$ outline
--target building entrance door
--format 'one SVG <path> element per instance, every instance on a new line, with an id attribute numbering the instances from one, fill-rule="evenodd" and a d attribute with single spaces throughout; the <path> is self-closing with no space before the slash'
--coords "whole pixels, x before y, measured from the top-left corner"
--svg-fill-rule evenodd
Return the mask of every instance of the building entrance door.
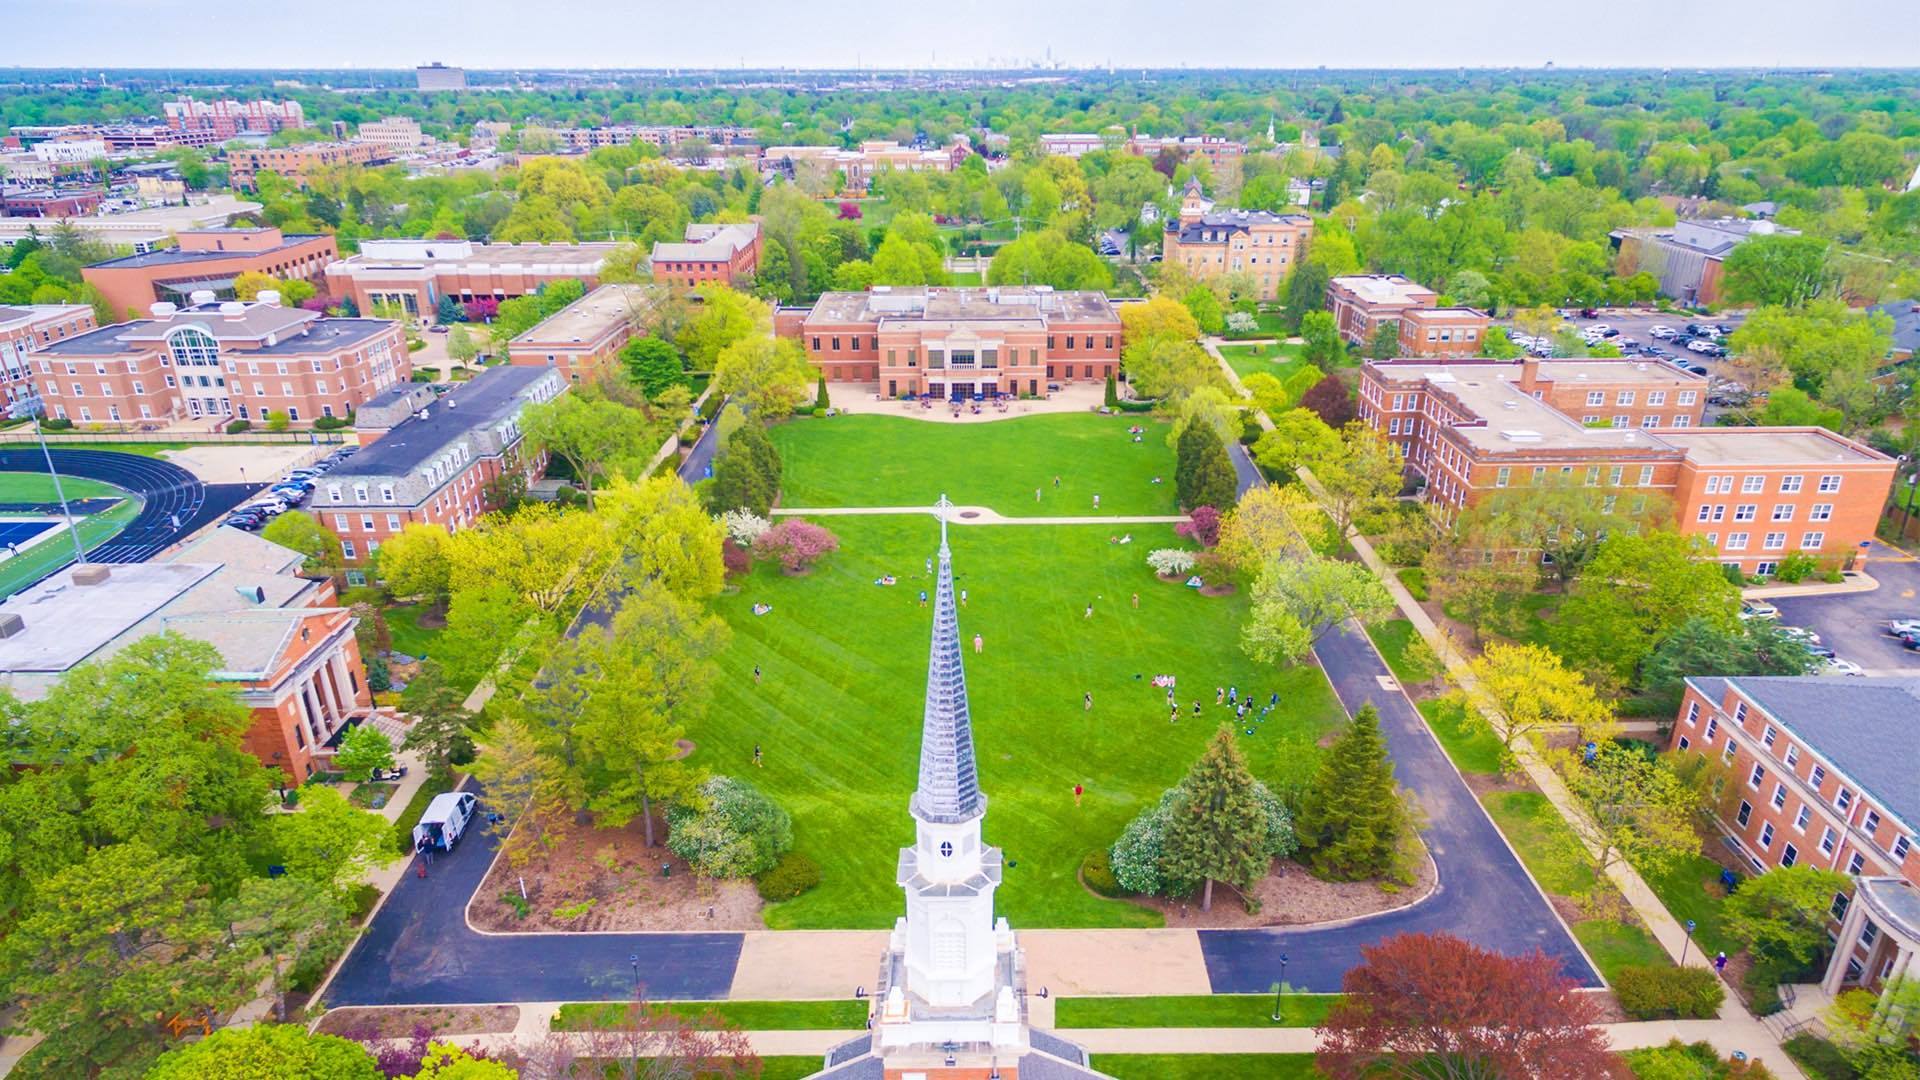
<path id="1" fill-rule="evenodd" d="M 927 384 L 927 395 L 933 398 L 938 399 L 942 397 L 944 393 L 944 386 L 942 382 L 932 381 Z"/>
<path id="2" fill-rule="evenodd" d="M 955 383 L 951 385 L 951 392 L 949 396 L 954 399 L 959 400 L 970 398 L 974 394 L 975 387 L 973 383 Z"/>

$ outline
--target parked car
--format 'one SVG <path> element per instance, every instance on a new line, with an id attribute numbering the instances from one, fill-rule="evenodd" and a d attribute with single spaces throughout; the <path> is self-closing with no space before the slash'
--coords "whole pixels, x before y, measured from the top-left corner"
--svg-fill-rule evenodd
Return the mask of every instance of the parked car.
<path id="1" fill-rule="evenodd" d="M 1805 648 L 1810 654 L 1823 660 L 1830 660 L 1834 659 L 1836 655 L 1833 650 L 1822 645 L 1809 645 Z"/>
<path id="2" fill-rule="evenodd" d="M 1713 328 L 1722 336 L 1730 335 L 1735 332 L 1736 328 L 1727 324 L 1718 324 Z"/>
<path id="3" fill-rule="evenodd" d="M 1777 626 L 1775 631 L 1782 636 L 1809 645 L 1817 645 L 1821 644 L 1821 637 L 1815 632 L 1802 626 Z"/>
<path id="4" fill-rule="evenodd" d="M 1664 325 L 1656 325 L 1649 329 L 1649 336 L 1656 340 L 1667 340 L 1672 338 L 1676 335 L 1676 331 L 1672 327 Z"/>
<path id="5" fill-rule="evenodd" d="M 267 518 L 277 517 L 291 509 L 286 501 L 276 498 L 249 502 L 238 509 L 244 511 L 255 512 Z"/>
<path id="6" fill-rule="evenodd" d="M 448 792 L 435 796 L 413 830 L 412 835 L 415 850 L 434 849 L 449 851 L 453 849 L 473 817 L 478 802 L 471 792 Z"/>
<path id="7" fill-rule="evenodd" d="M 428 327 L 428 332 L 441 334 L 448 333 L 450 328 L 444 324 L 436 324 Z"/>
<path id="8" fill-rule="evenodd" d="M 1708 375 L 1708 370 L 1705 366 L 1697 364 L 1688 365 L 1686 369 L 1693 374 L 1703 376 Z"/>
<path id="9" fill-rule="evenodd" d="M 1712 343 L 1703 338 L 1689 341 L 1686 346 L 1687 350 L 1697 353 L 1705 354 L 1710 352 L 1714 347 Z"/>
<path id="10" fill-rule="evenodd" d="M 241 510 L 234 513 L 223 521 L 224 525 L 248 531 L 254 531 L 263 527 L 268 520 L 267 515 L 245 510 Z"/>
<path id="11" fill-rule="evenodd" d="M 1753 600 L 1743 602 L 1739 612 L 1740 619 L 1749 619 L 1777 620 L 1781 615 L 1776 607 L 1763 601 Z"/>
<path id="12" fill-rule="evenodd" d="M 1895 619 L 1889 621 L 1886 628 L 1889 634 L 1896 637 L 1902 637 L 1912 635 L 1920 635 L 1920 619 Z"/>
<path id="13" fill-rule="evenodd" d="M 1824 661 L 1818 673 L 1824 675 L 1853 676 L 1864 676 L 1865 672 L 1858 664 L 1835 657 Z"/>

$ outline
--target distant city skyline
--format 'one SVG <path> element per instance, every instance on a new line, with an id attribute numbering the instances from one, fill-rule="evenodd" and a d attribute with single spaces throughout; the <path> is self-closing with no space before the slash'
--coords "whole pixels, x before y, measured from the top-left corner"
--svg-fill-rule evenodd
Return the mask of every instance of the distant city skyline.
<path id="1" fill-rule="evenodd" d="M 448 17 L 427 21 L 424 10 L 369 0 L 339 0 L 311 16 L 282 22 L 267 17 L 225 34 L 149 0 L 42 0 L 9 22 L 10 46 L 0 65 L 42 68 L 407 68 L 434 60 L 466 68 L 968 68 L 1025 66 L 1046 60 L 1076 68 L 1541 68 L 1855 67 L 1910 67 L 1920 64 L 1910 33 L 1913 0 L 1831 0 L 1811 19 L 1806 5 L 1778 0 L 1627 0 L 1603 6 L 1559 0 L 1477 0 L 1442 8 L 1414 0 L 1373 0 L 1360 22 L 1351 7 L 1218 1 L 967 0 L 923 7 L 869 0 L 835 0 L 813 5 L 751 1 L 726 7 L 571 0 L 533 8 L 518 0 L 469 0 Z"/>

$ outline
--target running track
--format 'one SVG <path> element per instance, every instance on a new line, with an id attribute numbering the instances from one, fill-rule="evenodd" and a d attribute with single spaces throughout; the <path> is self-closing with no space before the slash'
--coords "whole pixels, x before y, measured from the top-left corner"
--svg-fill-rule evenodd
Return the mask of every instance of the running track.
<path id="1" fill-rule="evenodd" d="M 88 554 L 89 561 L 103 563 L 141 563 L 221 516 L 264 485 L 206 485 L 185 469 L 164 460 L 133 454 L 107 451 L 56 449 L 50 451 L 59 474 L 97 480 L 135 493 L 144 499 L 142 511 L 122 532 Z M 0 450 L 0 471 L 45 473 L 46 461 L 38 447 Z"/>

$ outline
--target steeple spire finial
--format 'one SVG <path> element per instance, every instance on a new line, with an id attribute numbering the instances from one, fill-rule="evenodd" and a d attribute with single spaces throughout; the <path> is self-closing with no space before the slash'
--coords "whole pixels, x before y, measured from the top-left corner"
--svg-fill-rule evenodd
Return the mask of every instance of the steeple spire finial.
<path id="1" fill-rule="evenodd" d="M 944 494 L 934 506 L 942 523 L 918 780 L 910 805 L 911 812 L 925 822 L 958 824 L 983 815 L 986 799 L 979 789 L 976 760 L 971 739 L 970 714 L 963 667 L 947 533 L 948 513 L 953 505 Z"/>

